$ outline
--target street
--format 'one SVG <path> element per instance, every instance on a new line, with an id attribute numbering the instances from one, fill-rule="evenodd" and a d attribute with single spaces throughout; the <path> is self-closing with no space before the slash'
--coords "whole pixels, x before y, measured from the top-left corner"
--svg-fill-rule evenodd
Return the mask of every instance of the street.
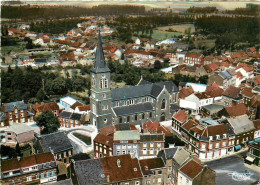
<path id="1" fill-rule="evenodd" d="M 216 172 L 216 184 L 219 185 L 248 185 L 257 184 L 258 181 L 260 181 L 260 171 L 258 172 L 255 171 L 248 168 L 244 165 L 244 161 L 243 157 L 247 154 L 244 152 L 239 154 L 214 161 L 206 162 L 206 166 L 207 165 Z"/>

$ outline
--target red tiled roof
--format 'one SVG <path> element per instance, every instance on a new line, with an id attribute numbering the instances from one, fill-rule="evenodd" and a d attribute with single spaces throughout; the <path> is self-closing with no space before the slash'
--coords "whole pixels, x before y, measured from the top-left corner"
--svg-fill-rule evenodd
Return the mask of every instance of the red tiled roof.
<path id="1" fill-rule="evenodd" d="M 79 42 L 75 42 L 70 45 L 73 47 L 79 47 L 83 44 Z"/>
<path id="2" fill-rule="evenodd" d="M 226 110 L 228 114 L 232 117 L 234 117 L 242 115 L 247 114 L 249 113 L 246 106 L 242 103 L 240 104 L 238 104 L 230 107 L 226 107 Z"/>
<path id="3" fill-rule="evenodd" d="M 111 125 L 106 127 L 105 127 L 100 130 L 99 132 L 105 135 L 109 135 L 114 133 L 115 131 L 115 127 Z"/>
<path id="4" fill-rule="evenodd" d="M 245 55 L 244 51 L 239 51 L 230 56 L 233 58 L 240 58 L 244 56 Z"/>
<path id="5" fill-rule="evenodd" d="M 27 156 L 29 157 L 24 157 L 20 159 L 19 164 L 20 162 L 20 167 L 22 168 L 32 166 L 37 164 L 35 157 L 36 156 Z"/>
<path id="6" fill-rule="evenodd" d="M 59 110 L 59 107 L 57 103 L 55 102 L 50 102 L 52 103 L 47 103 L 43 105 L 38 106 L 40 105 L 38 104 L 39 105 L 36 104 L 33 109 L 37 111 L 38 110 L 42 112 L 43 111 L 48 111 Z"/>
<path id="7" fill-rule="evenodd" d="M 151 169 L 156 169 L 163 168 L 164 166 L 163 160 L 160 158 L 153 158 L 151 159 L 147 159 L 139 160 L 141 168 L 142 171 L 144 175 L 147 175 L 152 174 L 152 173 Z"/>
<path id="8" fill-rule="evenodd" d="M 241 92 L 242 95 L 248 97 L 252 98 L 254 95 L 254 93 L 252 93 L 252 89 L 254 88 L 244 88 Z"/>
<path id="9" fill-rule="evenodd" d="M 95 142 L 106 145 L 110 147 L 113 147 L 113 136 L 105 135 L 101 133 L 100 133 L 95 137 L 94 142 Z"/>
<path id="10" fill-rule="evenodd" d="M 254 67 L 252 65 L 248 65 L 244 63 L 239 63 L 238 67 L 239 68 L 237 69 L 242 68 L 247 72 L 249 72 L 254 71 Z"/>
<path id="11" fill-rule="evenodd" d="M 184 173 L 186 175 L 192 179 L 199 175 L 202 171 L 203 169 L 203 165 L 199 163 L 192 159 L 193 160 L 191 160 L 180 168 L 180 171 Z"/>
<path id="12" fill-rule="evenodd" d="M 166 137 L 167 136 L 172 136 L 171 132 L 167 127 L 163 126 L 161 126 L 159 122 L 155 121 L 156 122 L 152 122 L 150 119 L 148 122 L 144 123 L 143 129 L 146 130 L 146 129 L 153 133 L 153 132 L 160 133 L 164 133 Z"/>
<path id="13" fill-rule="evenodd" d="M 77 101 L 70 107 L 74 110 L 77 108 L 75 107 L 82 106 L 83 106 L 83 104 Z"/>
<path id="14" fill-rule="evenodd" d="M 255 84 L 256 85 L 260 85 L 260 76 L 256 76 L 253 80 Z"/>
<path id="15" fill-rule="evenodd" d="M 256 120 L 253 121 L 253 122 L 256 129 L 256 130 L 260 130 L 260 119 Z"/>
<path id="16" fill-rule="evenodd" d="M 183 128 L 187 130 L 188 131 L 193 127 L 199 125 L 198 123 L 197 123 L 193 120 L 189 120 L 189 121 L 183 124 Z"/>
<path id="17" fill-rule="evenodd" d="M 20 167 L 19 163 L 17 159 L 12 159 L 10 160 L 3 160 L 1 166 L 1 171 L 4 172 L 10 171 L 12 170 L 19 169 Z"/>
<path id="18" fill-rule="evenodd" d="M 211 63 L 214 59 L 214 57 L 210 56 L 206 56 L 204 59 L 204 61 L 211 61 Z"/>
<path id="19" fill-rule="evenodd" d="M 185 87 L 180 90 L 180 98 L 183 99 L 189 96 L 194 93 L 194 91 L 192 87 L 191 86 L 188 88 Z"/>
<path id="20" fill-rule="evenodd" d="M 210 64 L 206 65 L 212 70 L 210 71 L 214 71 L 220 68 L 219 67 L 216 63 L 215 63 Z"/>
<path id="21" fill-rule="evenodd" d="M 225 124 L 220 124 L 218 125 L 208 126 L 206 129 L 206 130 L 203 135 L 205 137 L 220 135 L 227 134 L 228 132 L 227 128 Z"/>
<path id="22" fill-rule="evenodd" d="M 230 86 L 224 91 L 223 95 L 236 99 L 239 98 L 240 89 L 234 86 Z"/>
<path id="23" fill-rule="evenodd" d="M 55 161 L 54 155 L 50 152 L 48 153 L 43 153 L 35 155 L 37 163 L 38 164 L 40 164 L 48 162 Z"/>
<path id="24" fill-rule="evenodd" d="M 91 110 L 90 104 L 88 105 L 78 106 L 79 111 L 86 111 Z"/>
<path id="25" fill-rule="evenodd" d="M 181 123 L 182 123 L 188 119 L 188 115 L 185 111 L 181 110 L 179 110 L 173 117 L 178 121 Z"/>
<path id="26" fill-rule="evenodd" d="M 255 52 L 256 50 L 256 48 L 254 47 L 249 47 L 251 48 L 247 48 L 252 52 Z"/>
<path id="27" fill-rule="evenodd" d="M 186 57 L 198 58 L 202 58 L 203 56 L 203 54 L 199 53 L 188 53 L 187 52 Z"/>
<path id="28" fill-rule="evenodd" d="M 69 53 L 67 54 L 62 54 L 61 57 L 62 60 L 75 60 L 75 56 L 74 53 Z"/>
<path id="29" fill-rule="evenodd" d="M 241 72 L 237 72 L 236 76 L 237 78 L 241 78 L 242 79 L 244 77 Z"/>
<path id="30" fill-rule="evenodd" d="M 111 183 L 116 182 L 118 182 L 126 180 L 134 179 L 138 178 L 142 178 L 142 175 L 140 167 L 138 161 L 139 160 L 135 158 L 131 158 L 130 154 L 125 155 L 115 156 L 102 158 L 100 159 L 106 176 L 107 178 L 109 175 L 109 180 Z M 118 161 L 120 164 L 120 166 L 118 166 Z"/>

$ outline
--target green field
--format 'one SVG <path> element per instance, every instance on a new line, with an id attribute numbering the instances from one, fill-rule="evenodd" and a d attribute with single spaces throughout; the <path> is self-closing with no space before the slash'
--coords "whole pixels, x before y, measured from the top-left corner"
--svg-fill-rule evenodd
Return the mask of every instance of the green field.
<path id="1" fill-rule="evenodd" d="M 22 43 L 15 46 L 2 46 L 1 49 L 1 54 L 3 55 L 10 51 L 11 50 L 15 52 L 22 52 L 24 50 L 26 43 Z"/>
<path id="2" fill-rule="evenodd" d="M 179 32 L 170 32 L 158 30 L 153 30 L 152 38 L 155 39 L 160 40 L 168 38 L 173 38 L 174 36 L 178 36 L 183 34 Z"/>
<path id="3" fill-rule="evenodd" d="M 91 137 L 86 136 L 78 133 L 73 133 L 73 135 L 88 145 L 91 145 Z"/>
<path id="4" fill-rule="evenodd" d="M 209 49 L 216 47 L 215 46 L 215 40 L 196 40 L 198 41 L 194 41 L 194 44 L 196 48 L 206 47 L 204 48 Z"/>

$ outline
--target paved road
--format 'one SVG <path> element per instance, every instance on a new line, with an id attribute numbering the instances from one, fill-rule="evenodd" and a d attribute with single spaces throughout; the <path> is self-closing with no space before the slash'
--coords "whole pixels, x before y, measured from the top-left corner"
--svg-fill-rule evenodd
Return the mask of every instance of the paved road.
<path id="1" fill-rule="evenodd" d="M 248 168 L 244 165 L 244 158 L 242 158 L 246 155 L 246 151 L 237 155 L 236 155 L 217 160 L 208 162 L 205 163 L 212 169 L 215 170 L 217 174 L 216 179 L 217 185 L 248 185 L 257 184 L 258 181 L 260 181 L 260 171 L 258 172 L 252 170 Z"/>

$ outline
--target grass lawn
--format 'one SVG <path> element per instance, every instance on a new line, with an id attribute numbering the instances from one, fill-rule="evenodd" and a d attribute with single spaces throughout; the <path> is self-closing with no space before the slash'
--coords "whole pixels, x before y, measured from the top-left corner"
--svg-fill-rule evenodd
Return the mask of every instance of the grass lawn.
<path id="1" fill-rule="evenodd" d="M 73 133 L 74 136 L 81 140 L 88 145 L 91 145 L 91 137 L 86 136 L 78 133 Z"/>
<path id="2" fill-rule="evenodd" d="M 184 33 L 176 32 L 171 32 L 159 30 L 154 29 L 153 32 L 152 37 L 153 39 L 162 40 L 168 38 L 173 38 L 174 36 L 178 36 L 183 34 Z"/>
<path id="3" fill-rule="evenodd" d="M 165 31 L 169 29 L 176 30 L 178 32 L 185 33 L 185 30 L 188 30 L 188 28 L 191 28 L 191 33 L 195 32 L 195 28 L 193 24 L 181 24 L 179 25 L 165 26 L 161 27 L 157 27 L 157 29 L 161 31 Z"/>
<path id="4" fill-rule="evenodd" d="M 18 45 L 14 46 L 2 46 L 1 49 L 1 53 L 2 55 L 10 51 L 11 50 L 15 52 L 22 52 L 24 50 L 26 43 L 19 43 Z"/>

